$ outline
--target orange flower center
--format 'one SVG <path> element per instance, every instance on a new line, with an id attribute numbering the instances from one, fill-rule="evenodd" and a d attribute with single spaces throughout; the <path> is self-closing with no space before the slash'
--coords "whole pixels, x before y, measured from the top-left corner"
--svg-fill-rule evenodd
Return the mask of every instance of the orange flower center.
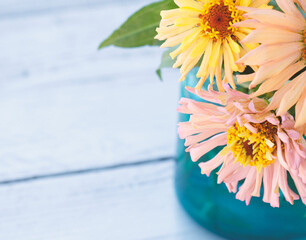
<path id="1" fill-rule="evenodd" d="M 229 36 L 230 36 L 234 33 L 235 29 L 232 24 L 236 22 L 241 21 L 242 17 L 240 11 L 237 10 L 233 1 L 234 0 L 211 0 L 205 6 L 203 14 L 198 15 L 202 20 L 203 33 L 216 40 L 219 39 L 224 39 Z"/>

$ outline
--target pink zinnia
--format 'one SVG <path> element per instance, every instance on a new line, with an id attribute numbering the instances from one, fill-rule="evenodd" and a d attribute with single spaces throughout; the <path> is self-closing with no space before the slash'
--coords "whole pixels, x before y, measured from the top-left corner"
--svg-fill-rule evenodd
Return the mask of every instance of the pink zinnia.
<path id="1" fill-rule="evenodd" d="M 218 173 L 218 183 L 224 182 L 230 192 L 236 192 L 236 198 L 243 201 L 248 205 L 252 196 L 260 197 L 260 190 L 263 182 L 264 192 L 263 201 L 269 203 L 273 207 L 279 207 L 280 188 L 286 200 L 292 204 L 300 196 L 304 204 L 306 204 L 306 142 L 303 138 L 302 133 L 294 129 L 294 119 L 287 113 L 278 118 L 273 112 L 262 112 L 268 106 L 263 99 L 255 98 L 250 100 L 249 95 L 230 89 L 228 85 L 223 85 L 227 92 L 205 91 L 186 88 L 191 92 L 211 103 L 198 102 L 190 99 L 182 98 L 178 110 L 183 113 L 191 114 L 189 122 L 180 122 L 178 132 L 180 137 L 186 139 L 185 143 L 193 161 L 197 161 L 205 154 L 216 147 L 226 145 L 213 159 L 199 164 L 203 174 L 209 176 L 212 171 L 222 165 Z M 298 195 L 292 191 L 288 185 L 286 174 L 290 174 L 298 191 Z M 237 192 L 237 187 L 240 180 L 244 181 Z M 214 105 L 219 103 L 221 106 Z"/>
<path id="2" fill-rule="evenodd" d="M 255 29 L 241 41 L 246 44 L 256 44 L 260 43 L 261 45 L 248 53 L 236 62 L 245 65 L 255 65 L 259 67 L 257 71 L 253 74 L 245 76 L 238 76 L 238 82 L 251 81 L 250 89 L 262 83 L 257 91 L 250 96 L 253 97 L 258 96 L 271 91 L 277 90 L 267 110 L 277 109 L 277 115 L 280 116 L 289 110 L 292 106 L 296 104 L 296 119 L 295 128 L 304 128 L 304 133 L 306 133 L 306 71 L 298 74 L 306 65 L 306 23 L 304 17 L 295 4 L 293 0 L 276 0 L 277 4 L 284 12 L 270 9 L 242 8 L 238 8 L 247 12 L 244 16 L 248 20 L 234 24 L 237 27 L 246 27 Z M 305 13 L 306 2 L 303 0 L 298 0 L 297 3 L 300 7 Z"/>

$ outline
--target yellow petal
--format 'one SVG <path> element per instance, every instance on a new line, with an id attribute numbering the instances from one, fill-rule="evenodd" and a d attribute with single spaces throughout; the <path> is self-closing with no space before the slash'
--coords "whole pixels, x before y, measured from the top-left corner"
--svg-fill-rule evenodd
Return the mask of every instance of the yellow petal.
<path id="1" fill-rule="evenodd" d="M 190 55 L 190 57 L 194 58 L 195 57 L 199 55 L 199 54 L 203 54 L 203 53 L 205 50 L 208 44 L 209 40 L 209 38 L 207 37 L 203 38 L 202 38 L 197 45 L 193 50 Z"/>
<path id="2" fill-rule="evenodd" d="M 196 26 L 199 22 L 200 24 L 200 19 L 198 18 L 182 17 L 183 18 L 179 18 L 175 20 L 175 26 L 179 27 L 188 26 Z"/>
<path id="3" fill-rule="evenodd" d="M 204 54 L 204 57 L 201 64 L 198 72 L 196 76 L 198 77 L 202 77 L 202 76 L 206 75 L 208 66 L 208 62 L 210 58 L 212 50 L 213 40 L 209 39 L 209 42 L 208 42 L 206 50 Z"/>
<path id="4" fill-rule="evenodd" d="M 235 59 L 231 49 L 227 42 L 228 41 L 224 41 L 223 45 L 224 47 L 224 52 L 226 52 L 228 56 L 228 60 L 231 68 L 233 71 L 238 71 L 238 67 L 235 63 L 236 60 Z"/>
<path id="5" fill-rule="evenodd" d="M 184 51 L 192 45 L 197 38 L 198 38 L 201 31 L 201 29 L 200 28 L 196 28 L 195 30 L 182 41 L 182 45 L 181 46 L 183 50 Z"/>
<path id="6" fill-rule="evenodd" d="M 201 10 L 203 9 L 203 4 L 200 3 L 200 2 L 188 0 L 174 0 L 174 2 L 175 2 L 177 6 L 182 7 L 189 7 Z"/>
<path id="7" fill-rule="evenodd" d="M 236 53 L 240 53 L 240 52 L 241 46 L 240 48 L 239 44 L 234 41 L 233 40 L 231 37 L 228 37 L 227 39 L 231 49 L 232 49 L 232 51 Z"/>
<path id="8" fill-rule="evenodd" d="M 219 38 L 216 43 L 213 44 L 213 47 L 210 60 L 209 59 L 209 64 L 211 67 L 215 67 L 217 63 L 217 61 L 220 56 L 220 51 L 221 41 Z"/>

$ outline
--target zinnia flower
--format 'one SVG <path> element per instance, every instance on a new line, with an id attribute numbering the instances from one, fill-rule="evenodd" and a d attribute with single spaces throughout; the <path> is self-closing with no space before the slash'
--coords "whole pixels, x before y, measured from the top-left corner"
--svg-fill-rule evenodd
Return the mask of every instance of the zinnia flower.
<path id="1" fill-rule="evenodd" d="M 248 51 L 258 45 L 250 44 L 238 43 L 252 30 L 244 27 L 233 27 L 233 24 L 242 20 L 243 11 L 238 10 L 237 6 L 266 8 L 269 0 L 248 0 L 250 1 L 241 0 L 173 0 L 179 8 L 171 10 L 161 11 L 162 21 L 161 19 L 160 26 L 157 30 L 158 34 L 155 38 L 161 40 L 166 40 L 160 47 L 173 47 L 180 44 L 178 48 L 170 54 L 172 58 L 178 57 L 173 67 L 180 67 L 181 75 L 180 81 L 184 80 L 188 72 L 201 60 L 200 68 L 197 75 L 200 79 L 196 88 L 201 88 L 209 74 L 211 83 L 215 76 L 219 90 L 223 90 L 221 69 L 223 64 L 225 71 L 224 82 L 229 82 L 234 89 L 235 85 L 233 78 L 233 71 L 244 71 L 243 65 L 238 66 L 235 62 Z"/>
<path id="2" fill-rule="evenodd" d="M 275 0 L 283 12 L 270 9 L 240 8 L 247 12 L 244 16 L 247 20 L 233 25 L 239 27 L 249 27 L 254 29 L 247 37 L 242 40 L 243 43 L 260 43 L 261 45 L 245 55 L 235 63 L 242 63 L 246 65 L 258 65 L 259 69 L 254 74 L 247 76 L 238 76 L 238 82 L 247 81 L 252 81 L 250 85 L 250 89 L 261 83 L 262 83 L 257 91 L 250 96 L 253 97 L 258 96 L 271 91 L 277 90 L 267 110 L 277 109 L 277 115 L 282 115 L 295 104 L 296 116 L 296 128 L 304 126 L 304 131 L 306 134 L 306 72 L 298 74 L 306 65 L 306 25 L 305 18 L 298 9 L 293 0 Z M 302 0 L 296 2 L 305 12 L 306 2 Z M 288 82 L 291 78 L 293 80 Z"/>
<path id="3" fill-rule="evenodd" d="M 213 159 L 199 164 L 202 174 L 210 175 L 211 171 L 222 165 L 218 173 L 218 183 L 224 182 L 230 192 L 237 192 L 236 198 L 243 201 L 248 205 L 252 196 L 259 197 L 262 184 L 264 188 L 263 201 L 269 203 L 273 207 L 279 207 L 280 189 L 287 201 L 292 203 L 300 197 L 306 205 L 306 143 L 301 133 L 294 129 L 294 119 L 287 113 L 278 118 L 273 112 L 262 112 L 268 106 L 263 99 L 257 98 L 250 100 L 248 95 L 231 89 L 228 85 L 224 85 L 226 92 L 216 92 L 212 90 L 206 91 L 186 88 L 191 92 L 196 94 L 203 99 L 211 102 L 198 102 L 190 99 L 182 98 L 178 110 L 183 113 L 191 114 L 189 122 L 180 122 L 178 132 L 181 138 L 186 138 L 185 143 L 193 161 L 197 161 L 205 154 L 216 147 L 226 145 Z M 299 195 L 290 188 L 287 181 L 287 173 L 292 177 Z M 244 181 L 237 193 L 238 182 L 244 179 Z"/>

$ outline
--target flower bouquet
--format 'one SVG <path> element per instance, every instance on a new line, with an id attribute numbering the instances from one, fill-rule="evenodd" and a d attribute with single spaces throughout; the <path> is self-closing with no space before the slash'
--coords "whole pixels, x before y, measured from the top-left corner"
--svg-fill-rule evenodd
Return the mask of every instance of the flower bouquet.
<path id="1" fill-rule="evenodd" d="M 183 114 L 178 127 L 178 134 L 185 142 L 179 142 L 177 181 L 177 190 L 179 198 L 189 213 L 204 226 L 222 235 L 235 239 L 306 239 L 306 78 L 306 27 L 305 18 L 306 0 L 164 0 L 146 6 L 133 15 L 107 39 L 101 43 L 100 48 L 112 45 L 123 47 L 136 47 L 146 45 L 167 47 L 157 72 L 161 79 L 161 68 L 173 66 L 180 69 L 183 89 L 178 111 Z M 213 171 L 213 176 L 206 178 L 198 173 L 210 176 Z M 252 197 L 257 197 L 252 208 Z M 246 202 L 243 206 L 238 200 Z M 222 222 L 229 225 L 222 227 Z"/>

